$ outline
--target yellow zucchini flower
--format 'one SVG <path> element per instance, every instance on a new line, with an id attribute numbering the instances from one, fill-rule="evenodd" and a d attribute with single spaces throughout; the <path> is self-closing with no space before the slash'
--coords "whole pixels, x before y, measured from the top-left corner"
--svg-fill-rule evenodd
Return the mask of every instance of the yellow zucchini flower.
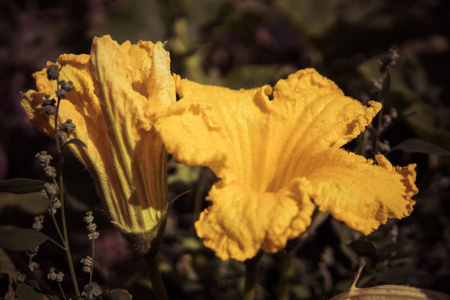
<path id="1" fill-rule="evenodd" d="M 213 204 L 204 210 L 195 225 L 199 237 L 203 238 L 206 246 L 214 250 L 217 256 L 224 260 L 231 258 L 242 261 L 254 257 L 260 249 L 269 253 L 274 253 L 284 248 L 287 242 L 305 231 L 310 224 L 315 202 L 321 211 L 329 212 L 338 220 L 342 221 L 348 226 L 365 234 L 369 234 L 390 218 L 402 218 L 411 214 L 415 202 L 410 198 L 418 192 L 415 183 L 415 164 L 404 167 L 393 167 L 383 155 L 376 155 L 376 162 L 346 151 L 340 147 L 359 135 L 381 108 L 381 104 L 372 100 L 367 108 L 359 102 L 346 96 L 333 82 L 321 76 L 313 69 L 305 69 L 291 75 L 285 80 L 280 80 L 273 88 L 269 86 L 247 90 L 233 90 L 222 87 L 202 85 L 184 79 L 176 78 L 177 92 L 181 98 L 155 125 L 168 151 L 179 161 L 190 166 L 206 166 L 212 169 L 220 180 L 212 188 L 207 198 Z"/>
<path id="2" fill-rule="evenodd" d="M 77 128 L 67 137 L 79 139 L 86 144 L 87 148 L 74 144 L 67 144 L 71 151 L 89 171 L 95 182 L 111 220 L 125 235 L 130 234 L 144 252 L 157 228 L 164 225 L 167 207 L 167 181 L 166 163 L 167 155 L 159 135 L 155 130 L 153 125 L 165 108 L 176 102 L 174 81 L 170 71 L 170 59 L 162 44 L 143 41 L 133 44 L 128 41 L 120 45 L 108 36 L 98 38 L 94 38 L 90 55 L 63 54 L 58 59 L 56 64 L 61 67 L 59 80 L 73 81 L 73 89 L 61 103 L 58 118 L 59 125 L 70 119 Z M 33 75 L 36 81 L 37 91 L 31 90 L 23 95 L 21 104 L 31 122 L 41 131 L 54 138 L 53 116 L 44 114 L 41 107 L 43 95 L 47 94 L 55 98 L 56 80 L 48 80 L 46 68 Z"/>

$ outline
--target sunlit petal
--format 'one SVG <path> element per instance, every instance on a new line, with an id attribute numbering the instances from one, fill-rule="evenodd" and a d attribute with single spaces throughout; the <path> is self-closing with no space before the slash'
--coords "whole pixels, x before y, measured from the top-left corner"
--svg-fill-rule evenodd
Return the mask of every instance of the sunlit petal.
<path id="1" fill-rule="evenodd" d="M 113 223 L 125 233 L 133 233 L 148 234 L 158 227 L 165 217 L 167 206 L 166 160 L 167 154 L 158 133 L 154 129 L 153 124 L 167 107 L 175 103 L 175 87 L 173 78 L 170 72 L 170 59 L 162 44 L 141 41 L 137 44 L 125 43 L 120 45 L 108 36 L 94 39 L 90 55 L 61 55 L 56 64 L 62 66 L 59 80 L 69 80 L 73 82 L 74 88 L 60 105 L 59 124 L 71 118 L 77 129 L 70 134 L 68 138 L 78 138 L 86 144 L 87 148 L 71 144 L 69 148 L 90 172 L 94 179 Z M 53 118 L 43 113 L 41 106 L 42 99 L 45 93 L 55 97 L 56 81 L 49 81 L 45 69 L 34 74 L 38 92 L 30 91 L 23 95 L 22 105 L 27 115 L 36 127 L 48 135 L 54 137 Z"/>
<path id="2" fill-rule="evenodd" d="M 328 176 L 324 155 L 332 150 L 339 152 L 340 147 L 360 134 L 380 109 L 381 104 L 372 100 L 366 108 L 358 101 L 345 96 L 333 82 L 321 76 L 314 69 L 306 69 L 291 75 L 285 80 L 280 80 L 273 88 L 266 86 L 249 90 L 233 90 L 221 87 L 201 85 L 187 80 L 177 78 L 177 91 L 181 98 L 155 125 L 160 133 L 168 151 L 179 161 L 191 166 L 199 165 L 211 168 L 221 180 L 212 188 L 208 199 L 214 203 L 202 215 L 196 226 L 199 235 L 205 239 L 205 245 L 215 250 L 217 255 L 224 259 L 233 258 L 241 260 L 252 257 L 260 248 L 270 253 L 282 249 L 288 240 L 303 232 L 307 225 L 300 230 L 294 230 L 285 224 L 283 232 L 273 231 L 261 216 L 270 211 L 276 216 L 264 215 L 276 224 L 277 217 L 285 215 L 274 206 L 284 207 L 287 203 L 283 193 L 289 190 L 292 194 L 289 198 L 305 205 L 305 209 L 289 209 L 305 220 L 307 215 L 311 216 L 312 210 L 306 205 L 305 194 L 312 198 L 321 196 L 318 192 L 321 182 L 319 175 Z M 391 169 L 372 166 L 380 173 L 377 181 L 365 176 L 363 186 L 375 184 L 390 185 L 390 180 L 394 180 L 395 191 L 389 195 L 389 201 L 395 198 L 396 203 L 389 207 L 387 216 L 400 218 L 410 213 L 411 203 L 404 198 L 399 191 L 406 188 L 402 176 L 394 175 Z M 351 174 L 365 158 L 353 155 L 354 161 L 346 164 L 345 171 Z M 329 192 L 329 207 L 342 199 L 338 189 Z M 317 158 L 322 158 L 324 162 L 323 172 L 312 173 Z M 372 216 L 379 222 L 368 225 L 372 230 L 385 221 L 383 217 Z M 349 209 L 349 215 L 341 215 L 341 220 L 353 219 L 353 213 Z M 376 200 L 378 196 L 375 192 L 373 197 L 367 197 L 366 202 Z M 324 200 L 320 197 L 321 209 L 336 212 L 324 207 Z M 352 226 L 357 229 L 367 233 L 367 228 Z M 296 234 L 285 234 L 289 227 Z M 332 173 L 330 178 L 339 179 L 337 175 Z M 368 209 L 366 215 L 377 213 Z M 276 240 L 278 235 L 278 243 L 267 242 Z M 380 205 L 384 200 L 371 205 Z M 392 213 L 399 208 L 402 212 Z M 335 163 L 330 159 L 330 167 Z M 413 177 L 412 167 L 408 167 Z M 357 177 L 359 171 L 351 176 Z M 286 221 L 293 220 L 291 215 Z"/>

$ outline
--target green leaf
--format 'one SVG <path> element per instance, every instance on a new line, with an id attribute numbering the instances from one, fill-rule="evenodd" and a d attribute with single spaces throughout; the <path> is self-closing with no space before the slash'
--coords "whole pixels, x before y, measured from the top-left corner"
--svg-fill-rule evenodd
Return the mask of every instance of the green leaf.
<path id="1" fill-rule="evenodd" d="M 46 212 L 48 207 L 48 200 L 43 199 L 40 192 L 36 192 L 32 193 L 22 194 L 4 193 L 0 193 L 0 207 L 7 206 L 19 207 L 21 209 L 32 215 L 37 215 L 42 214 Z"/>
<path id="2" fill-rule="evenodd" d="M 334 300 L 355 299 L 367 300 L 371 299 L 388 300 L 415 299 L 418 300 L 424 299 L 423 300 L 429 299 L 432 300 L 449 300 L 450 296 L 445 294 L 434 291 L 412 287 L 407 286 L 395 285 L 383 285 L 367 288 L 359 288 L 353 287 L 347 292 L 342 293 L 330 299 Z"/>
<path id="3" fill-rule="evenodd" d="M 403 240 L 405 241 L 400 241 L 395 243 L 391 243 L 384 246 L 382 246 L 378 248 L 378 252 L 380 256 L 381 259 L 386 258 L 396 252 L 402 249 L 408 244 L 411 242 L 407 240 Z"/>
<path id="4" fill-rule="evenodd" d="M 83 292 L 86 293 L 88 299 L 95 298 L 101 295 L 102 294 L 102 290 L 100 286 L 95 282 L 92 282 L 92 283 L 85 285 L 83 289 Z"/>
<path id="5" fill-rule="evenodd" d="M 16 297 L 20 300 L 49 300 L 47 299 L 55 300 L 60 299 L 56 296 L 48 296 L 44 294 L 41 290 L 34 287 L 30 285 L 23 283 L 18 283 L 17 286 L 16 293 Z"/>
<path id="6" fill-rule="evenodd" d="M 187 1 L 183 1 L 187 15 L 187 29 L 187 36 L 181 37 L 188 41 L 192 45 L 204 44 L 210 41 L 209 39 L 218 28 L 223 28 L 224 23 L 229 25 L 230 16 L 235 20 L 239 18 L 239 12 L 233 9 L 233 5 L 225 1 L 194 0 L 189 0 Z"/>
<path id="7" fill-rule="evenodd" d="M 248 89 L 258 87 L 267 84 L 276 83 L 276 81 L 284 75 L 292 72 L 291 67 L 286 67 L 275 65 L 265 65 L 261 66 L 257 65 L 248 65 L 233 69 L 227 73 L 223 80 L 222 85 L 233 89 L 237 89 L 244 88 Z"/>
<path id="8" fill-rule="evenodd" d="M 359 255 L 361 256 L 372 257 L 378 257 L 378 252 L 375 246 L 372 242 L 364 240 L 352 240 L 348 246 L 349 247 Z"/>
<path id="9" fill-rule="evenodd" d="M 416 153 L 420 153 L 440 155 L 450 155 L 450 152 L 436 145 L 421 139 L 415 138 L 411 138 L 413 139 L 408 139 L 403 141 L 391 149 L 394 150 L 401 150 L 405 152 Z"/>
<path id="10" fill-rule="evenodd" d="M 354 231 L 348 227 L 343 223 L 331 218 L 331 225 L 335 234 L 336 234 L 339 239 L 340 243 L 340 246 L 339 246 L 341 250 L 347 258 L 354 262 L 356 261 L 357 257 L 356 253 L 349 248 L 348 246 L 348 242 L 353 239 L 354 233 Z"/>
<path id="11" fill-rule="evenodd" d="M 162 41 L 166 40 L 166 28 L 162 14 L 160 1 L 152 0 L 147 1 L 135 0 L 130 0 L 125 2 L 113 11 L 109 12 L 98 22 L 90 26 L 88 34 L 91 36 L 101 36 L 109 33 L 114 39 L 120 43 L 130 40 L 133 44 L 139 40 L 152 41 Z"/>
<path id="12" fill-rule="evenodd" d="M 34 229 L 28 228 L 21 228 L 11 225 L 7 225 L 5 226 L 0 226 L 0 247 L 10 250 L 17 251 L 24 251 L 40 245 L 45 242 L 49 238 L 41 232 Z"/>
<path id="13" fill-rule="evenodd" d="M 338 11 L 339 1 L 313 0 L 306 0 L 302 1 L 292 0 L 281 0 L 276 2 L 278 7 L 294 25 L 296 29 L 306 36 L 310 36 L 319 37 L 323 35 L 332 28 L 336 21 L 337 16 L 336 11 Z"/>
<path id="14" fill-rule="evenodd" d="M 103 299 L 108 300 L 130 300 L 132 299 L 132 295 L 126 290 L 122 289 L 115 289 L 113 290 L 104 292 L 102 295 Z"/>
<path id="15" fill-rule="evenodd" d="M 46 182 L 41 180 L 37 180 L 24 178 L 14 178 L 16 179 L 12 179 L 1 181 L 0 182 L 0 191 L 18 194 L 24 194 L 29 193 L 38 192 L 42 190 L 45 183 L 48 183 Z"/>
<path id="16" fill-rule="evenodd" d="M 445 129 L 445 120 L 440 115 L 437 109 L 426 102 L 416 102 L 408 107 L 407 109 L 403 110 L 401 114 L 404 118 L 404 122 L 422 139 L 439 146 L 447 150 L 450 150 L 450 132 Z"/>

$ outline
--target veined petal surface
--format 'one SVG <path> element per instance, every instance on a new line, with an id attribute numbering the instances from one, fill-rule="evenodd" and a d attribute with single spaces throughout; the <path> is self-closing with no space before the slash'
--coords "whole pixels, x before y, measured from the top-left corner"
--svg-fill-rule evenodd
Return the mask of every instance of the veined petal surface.
<path id="1" fill-rule="evenodd" d="M 196 226 L 199 236 L 205 238 L 205 245 L 213 249 L 220 258 L 244 260 L 253 257 L 260 248 L 270 253 L 282 249 L 288 240 L 303 232 L 309 224 L 312 210 L 305 199 L 305 194 L 310 198 L 317 198 L 320 209 L 336 214 L 342 212 L 331 209 L 333 202 L 343 201 L 338 189 L 325 194 L 319 193 L 326 190 L 324 178 L 330 177 L 332 183 L 342 179 L 332 170 L 333 162 L 330 158 L 330 170 L 326 169 L 326 153 L 333 151 L 338 152 L 342 146 L 360 134 L 380 109 L 381 103 L 371 101 L 366 108 L 360 102 L 345 96 L 335 84 L 312 69 L 306 69 L 291 75 L 285 80 L 280 80 L 273 88 L 269 86 L 248 90 L 233 90 L 221 87 L 201 85 L 184 79 L 176 78 L 177 91 L 181 98 L 155 125 L 160 133 L 168 151 L 179 161 L 191 166 L 198 165 L 210 167 L 221 180 L 213 187 L 208 198 L 213 205 L 203 212 Z M 374 194 L 367 197 L 363 204 L 354 205 L 360 208 L 367 204 L 377 207 L 383 203 L 394 201 L 384 212 L 385 216 L 373 215 L 374 210 L 367 211 L 365 217 L 370 216 L 377 221 L 367 226 L 373 230 L 388 217 L 403 217 L 410 213 L 411 202 L 402 197 L 405 187 L 404 176 L 399 176 L 397 171 L 367 164 L 367 168 L 376 168 L 375 177 L 366 176 L 364 185 L 393 186 L 395 190 L 387 199 L 381 199 L 382 195 Z M 364 158 L 355 155 L 347 157 L 344 169 L 351 174 Z M 282 213 L 275 207 L 285 207 L 297 213 L 291 215 Z M 355 208 L 347 215 L 341 215 L 340 220 L 354 219 Z M 315 161 L 321 157 L 324 162 L 322 168 L 314 169 Z M 299 216 L 303 223 L 294 230 L 292 225 Z M 277 234 L 271 233 L 270 223 L 277 224 Z M 352 226 L 366 234 L 367 228 Z M 358 199 L 352 197 L 348 206 Z M 278 218 L 285 218 L 284 222 L 278 222 Z M 415 174 L 412 167 L 407 169 Z"/>
<path id="2" fill-rule="evenodd" d="M 165 215 L 167 207 L 166 161 L 167 155 L 158 133 L 154 129 L 153 124 L 166 108 L 175 102 L 175 89 L 174 80 L 170 72 L 170 59 L 162 44 L 141 41 L 136 44 L 126 42 L 120 45 L 108 36 L 94 39 L 90 55 L 77 55 L 69 54 L 61 55 L 57 62 L 59 66 L 64 65 L 61 69 L 59 80 L 71 80 L 74 86 L 60 106 L 58 124 L 72 118 L 77 130 L 69 134 L 69 138 L 78 138 L 87 145 L 87 149 L 73 144 L 68 147 L 90 172 L 94 179 L 113 223 L 126 233 L 144 233 L 153 230 Z M 46 68 L 34 74 L 38 91 L 30 91 L 23 95 L 22 105 L 27 115 L 37 128 L 54 138 L 53 118 L 43 113 L 41 107 L 42 98 L 47 93 L 55 98 L 56 81 L 49 81 Z"/>
<path id="3" fill-rule="evenodd" d="M 201 215 L 199 220 L 195 225 L 199 237 L 203 238 L 206 246 L 215 250 L 218 257 L 224 260 L 232 258 L 243 261 L 253 257 L 258 253 L 259 248 L 269 253 L 274 253 L 285 247 L 287 240 L 295 238 L 307 228 L 310 224 L 314 206 L 307 193 L 299 188 L 302 184 L 302 180 L 298 179 L 276 193 L 263 193 L 249 190 L 242 182 L 238 181 L 226 184 L 222 181 L 213 186 L 207 199 L 213 202 L 212 206 L 208 207 Z"/>
<path id="4" fill-rule="evenodd" d="M 418 192 L 415 182 L 416 176 L 414 164 L 403 167 L 393 167 L 383 155 L 376 155 L 377 163 L 341 149 L 330 149 L 314 156 L 312 162 L 304 168 L 309 174 L 307 178 L 311 185 L 310 195 L 322 211 L 330 212 L 335 219 L 342 221 L 349 227 L 367 235 L 378 228 L 380 224 L 385 224 L 388 218 L 395 218 L 400 219 L 410 215 L 413 209 L 414 201 L 410 198 Z"/>

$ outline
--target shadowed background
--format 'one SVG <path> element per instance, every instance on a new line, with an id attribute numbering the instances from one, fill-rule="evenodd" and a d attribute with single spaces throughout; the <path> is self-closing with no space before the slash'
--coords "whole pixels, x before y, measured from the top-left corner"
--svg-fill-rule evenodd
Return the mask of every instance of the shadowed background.
<path id="1" fill-rule="evenodd" d="M 120 43 L 127 40 L 167 41 L 166 48 L 171 53 L 172 71 L 194 81 L 237 88 L 248 88 L 274 83 L 301 68 L 312 67 L 338 84 L 345 94 L 365 102 L 376 97 L 373 82 L 384 76 L 378 69 L 377 58 L 386 54 L 391 47 L 401 55 L 395 66 L 391 67 L 391 86 L 384 103 L 387 116 L 394 108 L 398 115 L 380 135 L 380 141 L 388 141 L 389 146 L 382 151 L 394 165 L 418 164 L 417 184 L 420 190 L 412 217 L 399 221 L 391 221 L 366 239 L 327 217 L 310 238 L 291 242 L 287 253 L 263 256 L 256 299 L 315 299 L 329 297 L 349 287 L 361 260 L 367 263 L 358 287 L 389 283 L 404 284 L 450 293 L 450 155 L 450 121 L 448 73 L 450 69 L 450 10 L 448 1 L 429 0 L 373 1 L 329 0 L 228 1 L 222 0 L 69 0 L 65 1 L 3 0 L 0 6 L 0 180 L 20 177 L 45 179 L 43 172 L 33 159 L 36 152 L 44 150 L 54 153 L 54 142 L 33 128 L 20 108 L 20 93 L 35 87 L 31 74 L 45 67 L 47 61 L 55 61 L 61 53 L 89 53 L 92 37 L 109 34 Z M 169 199 L 191 188 L 195 191 L 181 197 L 169 210 L 169 220 L 160 255 L 161 269 L 171 299 L 236 299 L 243 282 L 244 265 L 233 261 L 222 262 L 203 246 L 192 228 L 200 208 L 208 204 L 200 202 L 215 179 L 210 170 L 184 167 L 171 161 L 169 165 Z M 136 299 L 145 299 L 151 292 L 147 272 L 142 263 L 108 221 L 87 171 L 67 153 L 65 160 L 65 181 L 68 194 L 69 226 L 75 264 L 81 270 L 80 259 L 90 253 L 83 217 L 85 211 L 92 209 L 101 235 L 96 244 L 94 280 L 104 288 L 127 288 Z M 21 271 L 38 280 L 48 293 L 57 294 L 57 287 L 45 279 L 49 267 L 65 270 L 64 253 L 48 242 L 41 246 L 36 260 L 42 267 L 33 274 L 27 272 L 28 258 L 23 252 L 0 251 L 0 273 Z M 31 227 L 34 215 L 45 213 L 47 204 L 37 194 L 24 195 L 0 194 L 0 223 Z M 80 286 L 88 281 L 86 274 L 77 270 Z M 51 236 L 56 236 L 48 221 L 43 230 Z M 347 147 L 353 150 L 358 147 L 356 140 Z M 367 149 L 368 158 L 373 156 L 372 149 Z"/>

